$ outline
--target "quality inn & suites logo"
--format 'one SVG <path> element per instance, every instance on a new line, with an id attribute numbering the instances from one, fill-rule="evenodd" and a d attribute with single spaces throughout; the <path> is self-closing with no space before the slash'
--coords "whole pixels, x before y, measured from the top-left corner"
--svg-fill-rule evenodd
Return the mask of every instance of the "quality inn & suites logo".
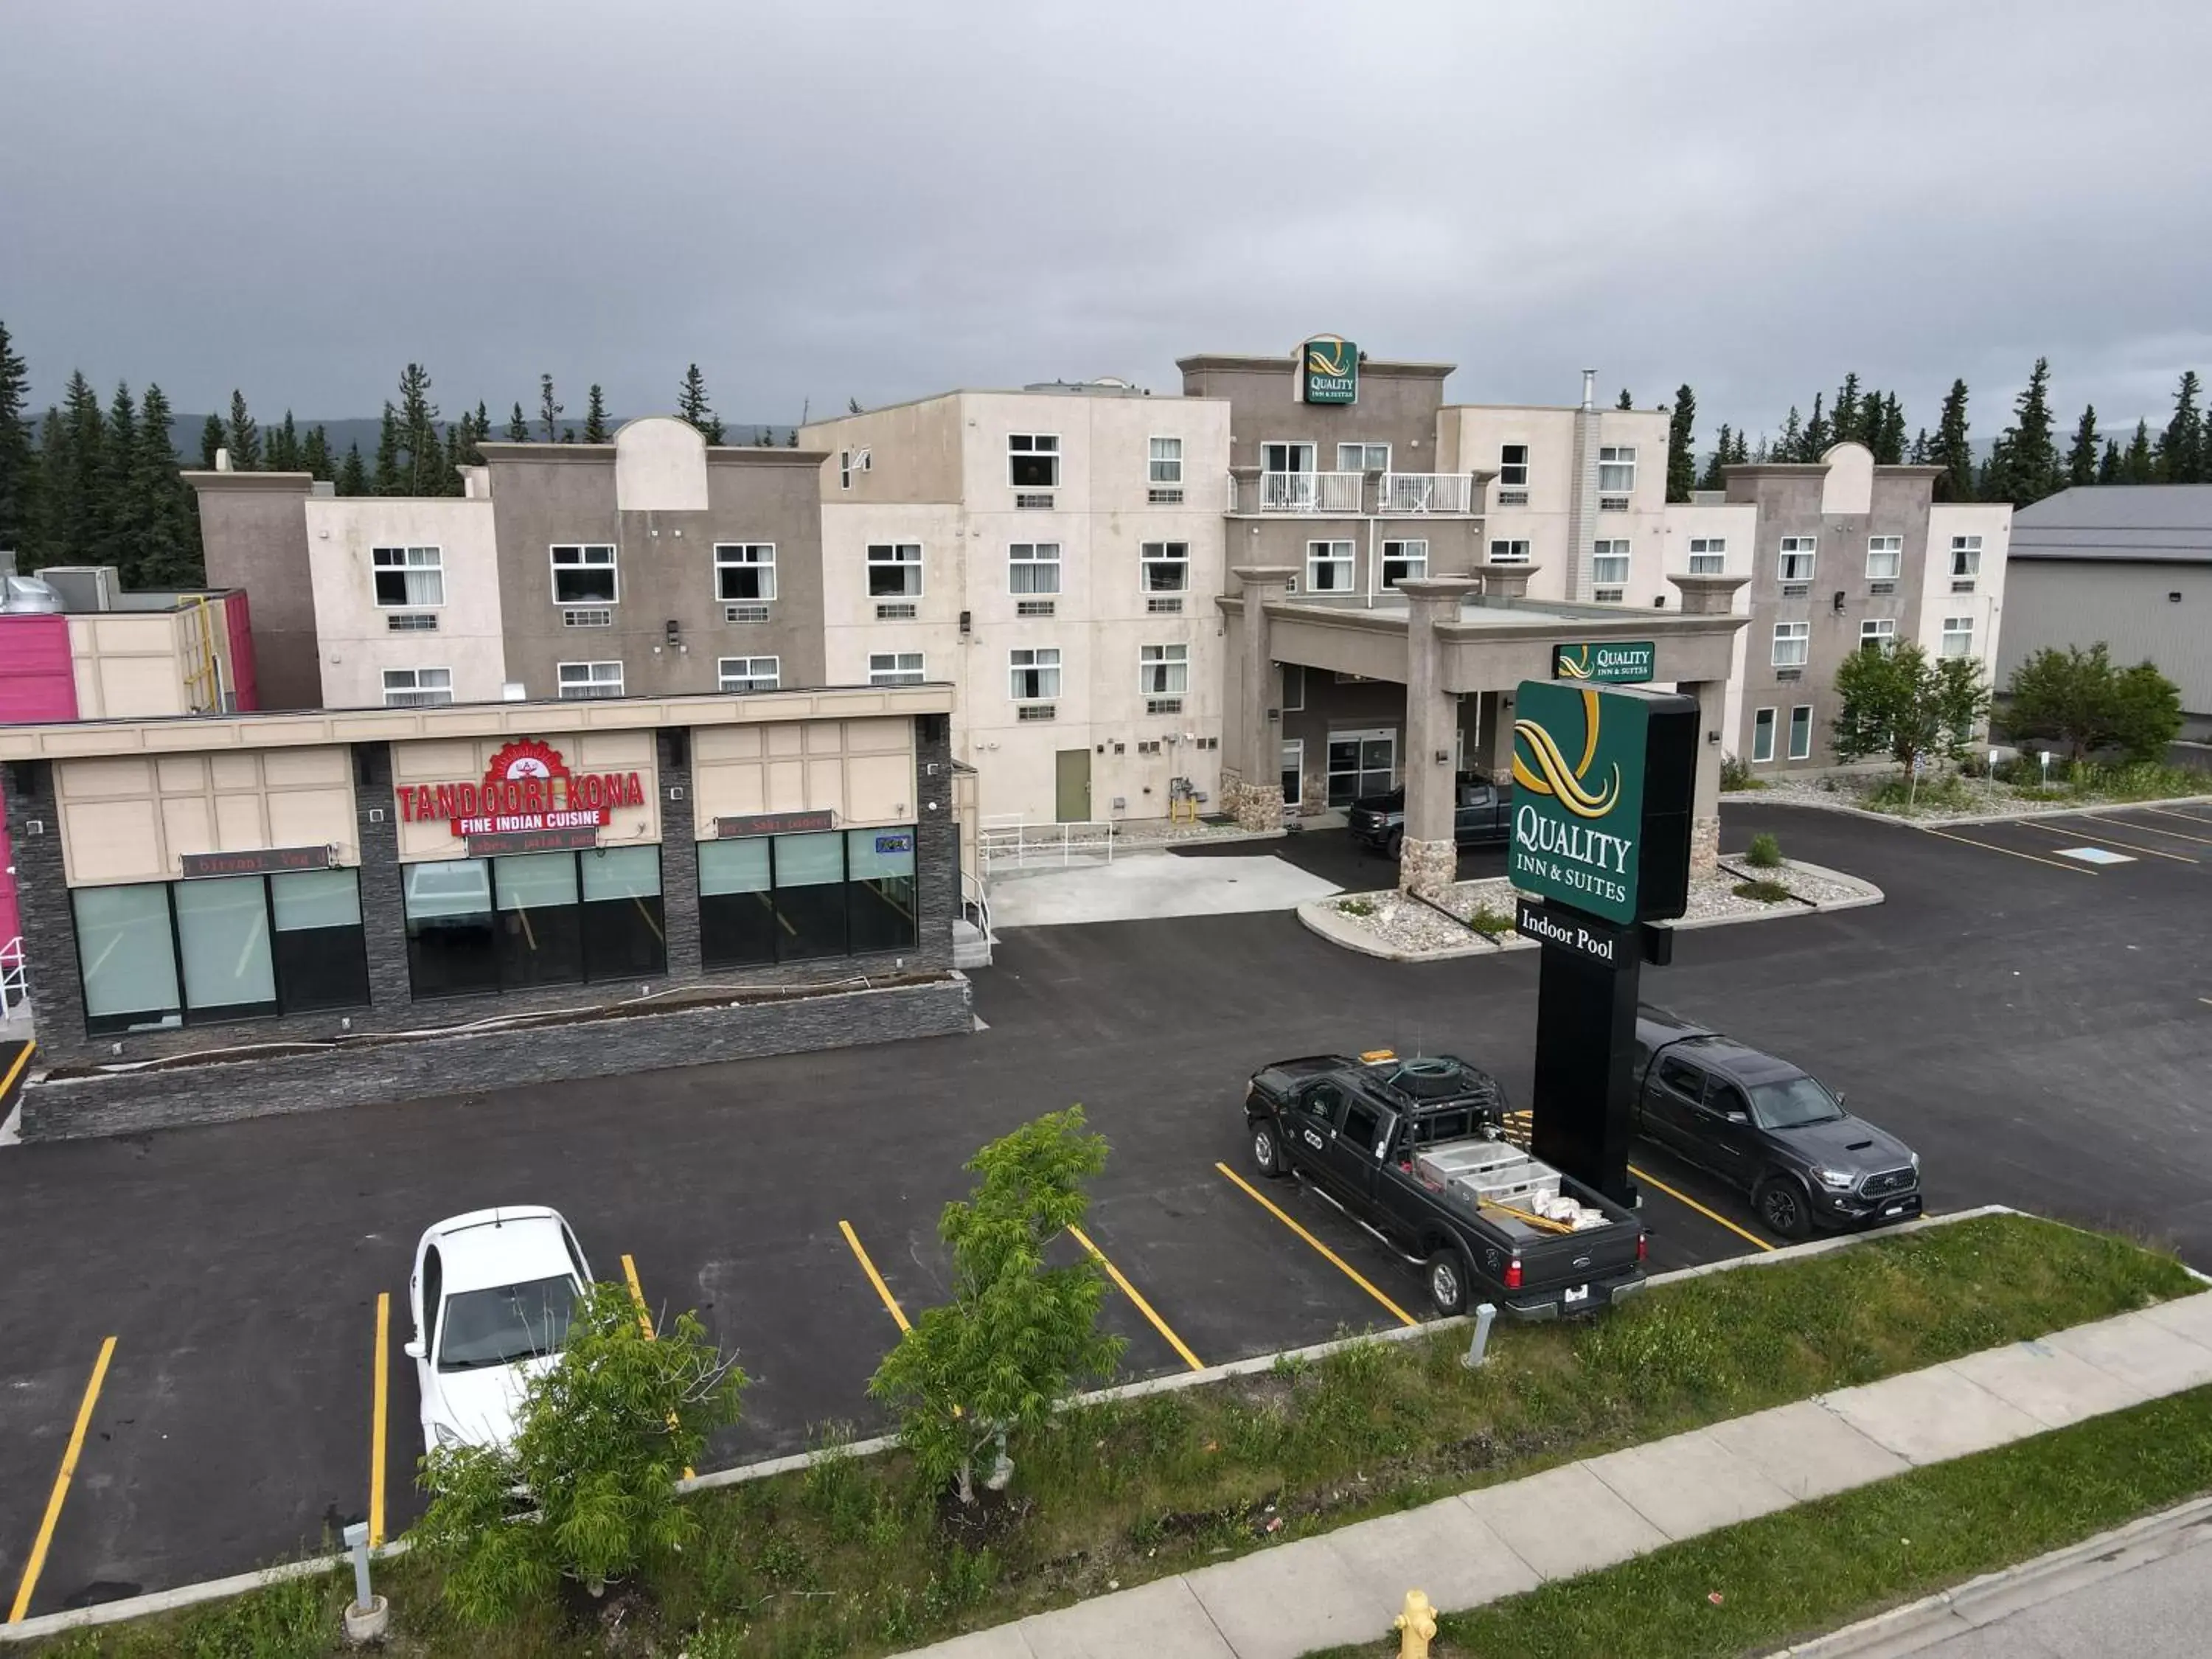
<path id="1" fill-rule="evenodd" d="M 1509 876 L 1516 886 L 1589 914 L 1626 924 L 1637 920 L 1638 837 L 1642 819 L 1646 708 L 1640 701 L 1573 684 L 1523 682 L 1516 698 L 1511 776 L 1516 788 Z"/>
<path id="2" fill-rule="evenodd" d="M 1307 404 L 1350 404 L 1358 400 L 1358 350 L 1354 343 L 1339 337 L 1322 336 L 1307 339 L 1301 349 L 1301 398 Z"/>
<path id="3" fill-rule="evenodd" d="M 1656 648 L 1651 641 L 1561 643 L 1553 647 L 1553 678 L 1602 684 L 1642 684 L 1653 679 Z"/>

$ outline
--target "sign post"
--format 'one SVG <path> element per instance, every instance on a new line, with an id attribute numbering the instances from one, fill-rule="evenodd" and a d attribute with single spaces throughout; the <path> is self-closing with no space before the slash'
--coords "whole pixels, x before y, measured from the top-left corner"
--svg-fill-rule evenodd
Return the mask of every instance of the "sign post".
<path id="1" fill-rule="evenodd" d="M 1632 1052 L 1645 923 L 1679 917 L 1686 908 L 1698 716 L 1695 698 L 1583 682 L 1523 681 L 1516 695 L 1512 775 L 1516 787 L 1508 877 L 1526 895 L 1516 906 L 1516 930 L 1541 945 L 1531 1146 L 1536 1155 L 1620 1202 L 1635 1200 L 1626 1166 L 1632 1119 Z"/>

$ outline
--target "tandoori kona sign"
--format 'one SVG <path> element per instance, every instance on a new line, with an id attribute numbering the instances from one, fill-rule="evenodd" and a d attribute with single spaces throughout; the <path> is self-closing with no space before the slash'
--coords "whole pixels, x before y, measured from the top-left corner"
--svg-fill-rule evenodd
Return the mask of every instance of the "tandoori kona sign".
<path id="1" fill-rule="evenodd" d="M 448 822 L 453 836 L 463 838 L 556 831 L 593 831 L 611 822 L 614 810 L 646 805 L 640 772 L 572 774 L 561 751 L 539 740 L 526 740 L 508 744 L 493 756 L 482 781 L 399 786 L 395 792 L 404 822 Z"/>
<path id="2" fill-rule="evenodd" d="M 1656 648 L 1651 641 L 1638 642 L 1587 642 L 1556 644 L 1553 648 L 1553 678 L 1604 684 L 1642 684 L 1653 679 Z"/>
<path id="3" fill-rule="evenodd" d="M 1682 696 L 1630 690 L 1599 690 L 1555 682 L 1523 681 L 1516 696 L 1512 776 L 1516 787 L 1508 875 L 1517 887 L 1594 916 L 1621 924 L 1679 916 L 1686 905 L 1697 714 L 1695 701 Z"/>
<path id="4" fill-rule="evenodd" d="M 1300 352 L 1300 400 L 1310 404 L 1352 404 L 1357 403 L 1359 355 L 1355 344 L 1339 337 L 1313 337 L 1304 343 Z"/>

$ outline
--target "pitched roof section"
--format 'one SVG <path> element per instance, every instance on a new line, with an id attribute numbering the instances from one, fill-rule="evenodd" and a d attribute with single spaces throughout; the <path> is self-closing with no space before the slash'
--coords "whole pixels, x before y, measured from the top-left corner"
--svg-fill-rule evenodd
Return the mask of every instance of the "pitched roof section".
<path id="1" fill-rule="evenodd" d="M 2008 556 L 2013 558 L 2147 562 L 2212 562 L 2212 485 L 2111 485 L 2071 488 L 2015 512 Z"/>

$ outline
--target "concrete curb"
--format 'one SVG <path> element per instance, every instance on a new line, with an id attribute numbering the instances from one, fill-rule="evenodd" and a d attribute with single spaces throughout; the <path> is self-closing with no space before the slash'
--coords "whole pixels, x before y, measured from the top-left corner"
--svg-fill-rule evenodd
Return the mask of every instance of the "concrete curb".
<path id="1" fill-rule="evenodd" d="M 1774 1659 L 1898 1659 L 2061 1595 L 2212 1540 L 2212 1498 L 2203 1498 L 2138 1520 L 2006 1570 L 2000 1570 L 1819 1638 L 1779 1650 Z"/>
<path id="2" fill-rule="evenodd" d="M 1759 791 L 1739 791 L 1723 793 L 1720 804 L 1751 804 L 1826 811 L 1916 829 L 1945 829 L 2165 806 L 2195 805 L 2212 806 L 2212 794 L 2127 802 L 2080 803 L 2064 806 L 2036 807 L 2019 811 L 1976 813 L 1942 817 L 1911 817 L 1875 811 L 1845 803 L 1796 797 L 1759 799 Z"/>
<path id="3" fill-rule="evenodd" d="M 1492 955 L 1513 946 L 1508 943 L 1486 941 L 1472 933 L 1467 944 L 1425 951 L 1402 950 L 1382 945 L 1353 922 L 1342 917 L 1334 908 L 1342 898 L 1367 896 L 1364 895 L 1338 894 L 1328 897 L 1306 901 L 1295 907 L 1297 919 L 1306 928 L 1332 944 L 1368 957 L 1395 962 L 1423 963 Z"/>

